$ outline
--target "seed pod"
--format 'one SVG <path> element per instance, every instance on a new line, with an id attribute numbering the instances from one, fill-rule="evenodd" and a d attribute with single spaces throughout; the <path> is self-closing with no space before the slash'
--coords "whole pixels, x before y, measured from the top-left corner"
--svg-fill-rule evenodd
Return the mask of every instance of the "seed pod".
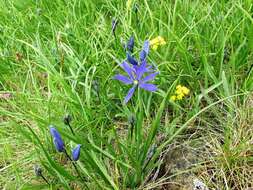
<path id="1" fill-rule="evenodd" d="M 41 177 L 42 175 L 42 170 L 40 166 L 36 165 L 34 165 L 34 170 L 35 174 L 37 177 Z"/>
<path id="2" fill-rule="evenodd" d="M 65 125 L 69 125 L 72 120 L 72 118 L 70 114 L 66 114 L 63 119 L 63 121 Z"/>

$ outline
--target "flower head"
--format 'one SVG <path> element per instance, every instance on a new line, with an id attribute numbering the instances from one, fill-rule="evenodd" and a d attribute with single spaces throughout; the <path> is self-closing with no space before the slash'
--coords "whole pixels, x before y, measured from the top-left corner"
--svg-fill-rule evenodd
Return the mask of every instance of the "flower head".
<path id="1" fill-rule="evenodd" d="M 64 152 L 65 150 L 65 146 L 63 141 L 58 131 L 51 125 L 50 127 L 50 131 L 52 138 L 53 136 L 53 140 L 56 150 L 59 152 Z"/>
<path id="2" fill-rule="evenodd" d="M 181 85 L 177 85 L 176 88 L 175 94 L 170 97 L 170 100 L 173 101 L 177 100 L 181 100 L 190 93 L 190 90 L 186 87 Z"/>
<path id="3" fill-rule="evenodd" d="M 165 45 L 166 43 L 166 42 L 163 37 L 159 36 L 155 38 L 150 41 L 150 45 L 153 50 L 157 50 L 159 46 Z"/>
<path id="4" fill-rule="evenodd" d="M 114 79 L 118 80 L 124 83 L 125 84 L 131 84 L 132 86 L 128 92 L 127 95 L 124 100 L 124 103 L 126 103 L 130 100 L 134 93 L 136 88 L 138 87 L 151 92 L 156 91 L 157 89 L 156 85 L 148 83 L 146 82 L 152 81 L 158 73 L 151 70 L 151 66 L 147 64 L 146 58 L 148 54 L 149 50 L 149 42 L 145 40 L 144 45 L 142 50 L 140 53 L 140 63 L 139 65 L 138 61 L 129 54 L 127 54 L 127 59 L 130 64 L 130 65 L 125 61 L 120 65 L 122 69 L 126 72 L 128 76 L 126 76 L 119 74 L 114 77 Z M 149 73 L 148 74 L 148 75 L 145 74 Z"/>
<path id="5" fill-rule="evenodd" d="M 72 157 L 74 161 L 77 161 L 79 159 L 80 155 L 80 150 L 81 146 L 79 143 L 72 151 Z"/>

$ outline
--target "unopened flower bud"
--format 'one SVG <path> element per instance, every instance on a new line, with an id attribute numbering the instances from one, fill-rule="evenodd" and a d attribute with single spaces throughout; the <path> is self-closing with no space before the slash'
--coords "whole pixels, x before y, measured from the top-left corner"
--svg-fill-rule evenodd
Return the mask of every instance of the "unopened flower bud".
<path id="1" fill-rule="evenodd" d="M 72 120 L 72 118 L 70 114 L 66 114 L 63 119 L 63 121 L 65 125 L 69 125 Z"/>
<path id="2" fill-rule="evenodd" d="M 39 167 L 41 166 L 35 165 L 34 168 L 35 175 L 38 177 L 41 177 L 42 175 L 42 169 Z"/>

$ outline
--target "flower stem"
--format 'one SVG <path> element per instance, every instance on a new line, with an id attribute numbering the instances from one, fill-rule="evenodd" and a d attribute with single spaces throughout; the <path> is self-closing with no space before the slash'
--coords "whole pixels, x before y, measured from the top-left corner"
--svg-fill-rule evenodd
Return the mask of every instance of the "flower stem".
<path id="1" fill-rule="evenodd" d="M 50 184 L 46 178 L 41 174 L 42 175 L 40 175 L 45 182 L 49 185 L 50 185 Z"/>
<path id="2" fill-rule="evenodd" d="M 74 131 L 71 125 L 70 124 L 69 122 L 68 125 L 73 135 L 75 135 Z"/>
<path id="3" fill-rule="evenodd" d="M 68 154 L 66 150 L 64 152 L 66 156 L 71 162 L 75 169 L 79 178 L 85 180 L 85 182 L 86 182 L 85 177 L 82 177 L 82 176 L 75 163 L 75 161 L 73 161 L 73 160 Z M 87 190 L 88 189 L 89 189 L 87 184 L 85 183 L 84 182 L 84 184 Z"/>
<path id="4" fill-rule="evenodd" d="M 81 175 L 75 163 L 72 159 L 68 154 L 66 150 L 64 152 L 66 156 L 71 162 L 75 169 L 79 177 L 82 179 Z"/>

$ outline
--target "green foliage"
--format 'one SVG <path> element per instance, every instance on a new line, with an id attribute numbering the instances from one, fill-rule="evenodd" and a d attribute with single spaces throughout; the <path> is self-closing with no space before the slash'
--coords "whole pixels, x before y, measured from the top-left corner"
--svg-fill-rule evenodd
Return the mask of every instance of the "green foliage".
<path id="1" fill-rule="evenodd" d="M 48 188 L 53 189 L 61 188 L 68 189 L 135 189 L 147 187 L 150 179 L 163 163 L 159 158 L 169 146 L 188 133 L 188 127 L 208 127 L 206 120 L 213 126 L 220 125 L 225 144 L 220 148 L 229 156 L 224 159 L 219 159 L 226 170 L 237 165 L 238 159 L 241 163 L 239 151 L 247 147 L 245 142 L 241 142 L 232 150 L 233 140 L 232 136 L 234 128 L 222 119 L 236 114 L 235 110 L 251 95 L 253 88 L 252 50 L 253 44 L 252 32 L 253 20 L 251 16 L 252 8 L 252 1 L 224 1 L 179 0 L 171 1 L 156 0 L 133 1 L 131 9 L 127 10 L 125 1 L 59 0 L 54 1 L 42 0 L 33 1 L 3 0 L 0 5 L 0 94 L 11 93 L 13 97 L 5 99 L 0 97 L 0 133 L 1 143 L 0 172 L 9 170 L 0 179 L 0 186 L 9 189 L 44 189 Z M 122 102 L 128 88 L 111 79 L 118 70 L 118 64 L 126 58 L 125 51 L 122 45 L 133 34 L 136 41 L 135 53 L 137 57 L 144 40 L 162 36 L 166 41 L 166 45 L 159 47 L 157 51 L 151 50 L 148 61 L 156 64 L 160 72 L 155 82 L 160 90 L 152 94 L 139 90 L 126 106 Z M 80 160 L 76 164 L 81 175 L 81 179 L 68 159 L 62 154 L 55 151 L 48 128 L 49 124 L 54 124 L 63 137 L 68 152 L 77 144 L 82 144 Z M 190 95 L 181 101 L 173 102 L 169 100 L 177 84 L 183 84 L 191 90 Z M 50 188 L 42 179 L 32 177 L 32 164 L 40 163 L 45 177 L 51 182 Z M 76 133 L 75 137 L 61 119 L 68 112 L 73 118 L 71 125 Z M 112 18 L 118 19 L 115 39 L 112 34 L 111 25 Z M 11 176 L 15 181 L 15 186 L 5 181 Z M 133 10 L 135 3 L 139 6 L 137 13 Z M 130 116 L 134 116 L 132 123 L 127 121 Z"/>

